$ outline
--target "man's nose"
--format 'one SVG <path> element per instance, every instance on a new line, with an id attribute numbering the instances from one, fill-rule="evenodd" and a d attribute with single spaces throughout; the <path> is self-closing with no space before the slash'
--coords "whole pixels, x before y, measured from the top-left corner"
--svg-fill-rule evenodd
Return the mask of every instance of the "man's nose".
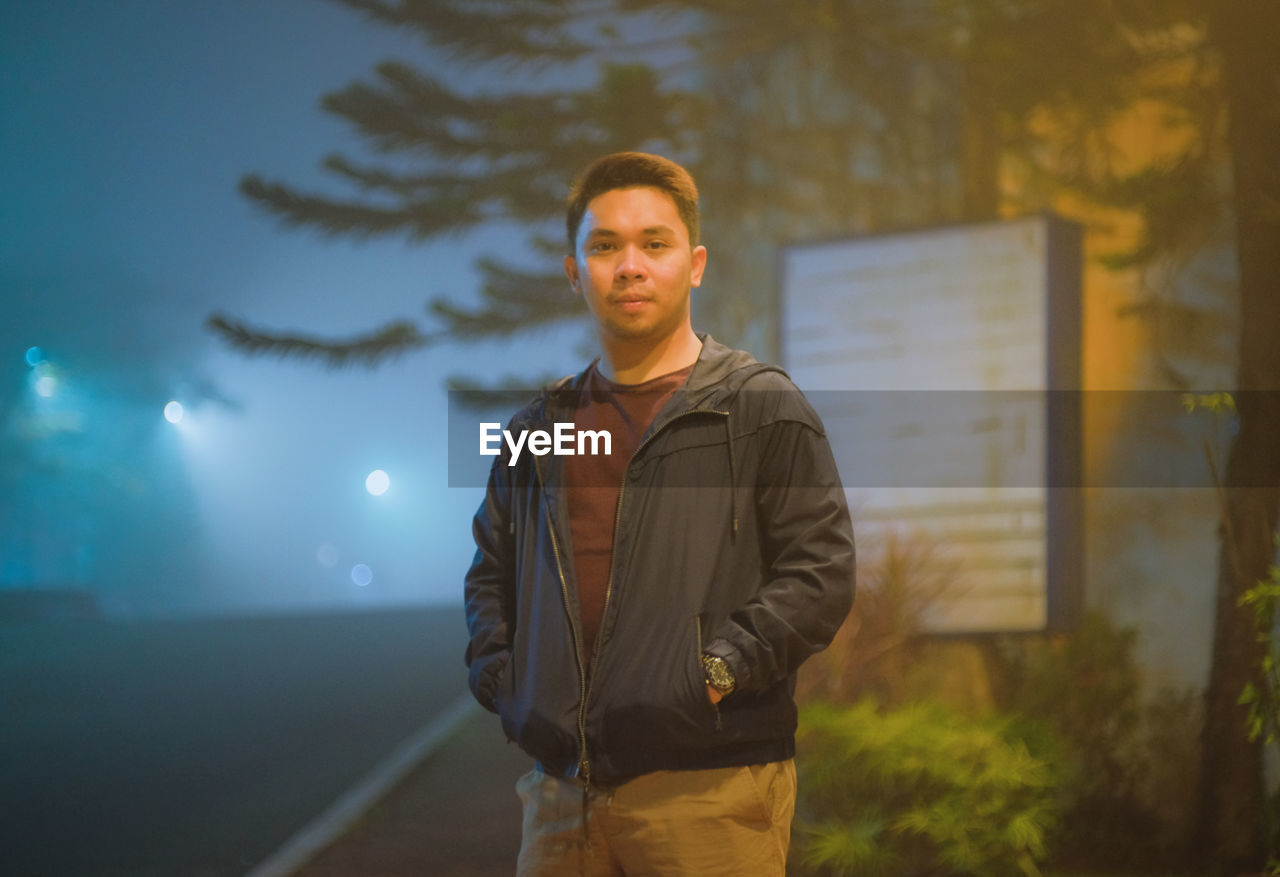
<path id="1" fill-rule="evenodd" d="M 629 280 L 644 277 L 645 271 L 643 255 L 639 247 L 632 245 L 626 245 L 621 250 L 621 257 L 615 270 L 615 278 Z"/>

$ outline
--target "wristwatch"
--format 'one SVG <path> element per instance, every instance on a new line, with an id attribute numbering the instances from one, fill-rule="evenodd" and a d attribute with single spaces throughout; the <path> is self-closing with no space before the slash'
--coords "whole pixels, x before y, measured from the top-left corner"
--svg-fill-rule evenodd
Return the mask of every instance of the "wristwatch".
<path id="1" fill-rule="evenodd" d="M 732 669 L 723 658 L 703 653 L 702 660 L 706 683 L 716 690 L 723 696 L 727 696 L 734 690 L 736 682 Z"/>

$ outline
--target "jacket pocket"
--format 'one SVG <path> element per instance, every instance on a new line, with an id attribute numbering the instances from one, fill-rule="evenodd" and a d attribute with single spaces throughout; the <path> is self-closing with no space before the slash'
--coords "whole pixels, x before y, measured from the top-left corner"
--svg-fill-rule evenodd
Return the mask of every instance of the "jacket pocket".
<path id="1" fill-rule="evenodd" d="M 513 653 L 508 659 L 499 673 L 493 696 L 494 711 L 498 713 L 507 739 L 518 743 L 515 718 L 513 715 L 515 666 L 515 657 Z"/>
<path id="2" fill-rule="evenodd" d="M 700 619 L 694 616 L 664 637 L 656 635 L 650 639 L 660 646 L 649 653 L 635 655 L 623 665 L 614 664 L 616 676 L 608 683 L 609 701 L 603 712 L 603 734 L 606 747 L 648 750 L 696 749 L 714 745 L 718 713 L 707 692 L 702 664 Z"/>
<path id="3" fill-rule="evenodd" d="M 704 651 L 703 623 L 702 616 L 698 614 L 695 618 L 697 637 L 695 656 L 695 683 L 699 701 L 710 707 L 715 730 L 719 731 L 721 727 L 721 719 L 719 705 L 712 702 L 709 695 L 705 669 L 703 665 L 702 658 Z"/>

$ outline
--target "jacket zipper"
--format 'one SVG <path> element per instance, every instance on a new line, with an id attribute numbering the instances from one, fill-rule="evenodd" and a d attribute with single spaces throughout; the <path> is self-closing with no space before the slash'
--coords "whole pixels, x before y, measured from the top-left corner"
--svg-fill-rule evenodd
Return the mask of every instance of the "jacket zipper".
<path id="1" fill-rule="evenodd" d="M 574 614 L 570 609 L 569 596 L 553 520 L 548 504 L 545 509 L 566 612 L 569 618 L 578 664 L 580 683 L 580 700 L 578 714 L 578 726 L 580 749 L 578 772 L 586 787 L 590 785 L 590 762 L 587 751 L 586 728 L 586 711 L 590 691 L 581 646 L 581 636 Z M 690 409 L 673 416 L 644 438 L 633 453 L 624 469 L 615 510 L 613 534 L 613 546 L 615 559 L 621 508 L 630 466 L 643 448 L 660 432 L 677 419 L 696 414 L 713 414 L 728 416 L 730 412 L 717 409 Z M 610 574 L 606 584 L 606 592 L 601 616 L 602 626 L 607 614 L 612 592 L 613 572 L 613 560 L 611 559 Z M 592 666 L 597 666 L 603 637 L 597 634 L 592 653 Z M 535 458 L 534 467 L 540 484 L 545 488 L 540 468 Z M 716 705 L 716 727 L 720 726 L 719 710 Z M 699 620 L 699 644 L 701 640 L 700 624 Z"/>
<path id="2" fill-rule="evenodd" d="M 554 524 L 549 505 L 544 500 L 544 507 L 562 591 L 562 596 L 574 643 L 574 653 L 578 664 L 580 683 L 580 701 L 578 713 L 578 727 L 580 747 L 578 770 L 585 783 L 589 785 L 590 767 L 586 753 L 585 716 L 588 691 L 582 653 L 581 637 L 576 618 L 571 610 L 566 580 Z M 539 482 L 545 488 L 540 467 L 535 459 L 534 466 Z"/>
<path id="3" fill-rule="evenodd" d="M 606 592 L 601 614 L 601 629 L 598 633 L 593 647 L 592 666 L 597 667 L 603 638 L 602 633 L 611 597 L 614 568 L 617 552 L 617 542 L 620 520 L 620 514 L 625 493 L 627 479 L 631 465 L 646 445 L 657 435 L 678 419 L 696 414 L 713 414 L 728 416 L 730 412 L 716 409 L 695 408 L 676 414 L 663 423 L 643 439 L 631 456 L 623 472 L 617 501 L 615 507 L 615 515 L 612 539 L 612 552 L 609 577 L 606 584 Z M 586 683 L 584 674 L 584 692 L 580 725 L 583 737 L 582 765 L 589 769 L 585 745 L 585 707 L 590 688 Z M 717 728 L 719 725 L 719 714 L 717 706 Z M 699 626 L 699 642 L 701 635 Z"/>

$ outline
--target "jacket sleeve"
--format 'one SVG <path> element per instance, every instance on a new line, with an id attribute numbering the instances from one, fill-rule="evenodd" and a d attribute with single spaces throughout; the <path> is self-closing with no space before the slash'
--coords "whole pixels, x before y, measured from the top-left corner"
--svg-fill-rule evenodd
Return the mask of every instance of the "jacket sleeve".
<path id="1" fill-rule="evenodd" d="M 476 549 L 473 561 L 465 577 L 464 599 L 467 623 L 470 637 L 465 654 L 470 688 L 478 703 L 496 713 L 494 698 L 500 676 L 510 657 L 514 633 L 515 603 L 514 538 L 511 532 L 512 496 L 509 472 L 504 456 L 498 456 L 491 468 L 485 496 L 474 517 L 472 528 Z"/>
<path id="2" fill-rule="evenodd" d="M 734 672 L 737 690 L 748 692 L 763 690 L 793 674 L 804 660 L 827 646 L 851 609 L 855 586 L 855 552 L 850 512 L 828 441 L 820 429 L 799 419 L 776 421 L 762 429 L 761 460 L 755 484 L 756 511 L 766 576 L 754 597 L 731 613 L 725 623 L 715 630 L 706 652 L 724 658 Z"/>

